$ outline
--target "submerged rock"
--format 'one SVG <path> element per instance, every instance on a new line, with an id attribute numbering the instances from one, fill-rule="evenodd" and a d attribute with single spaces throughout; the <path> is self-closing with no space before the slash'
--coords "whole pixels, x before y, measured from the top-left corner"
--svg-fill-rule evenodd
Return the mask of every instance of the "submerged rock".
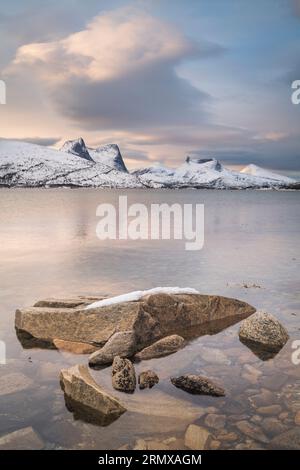
<path id="1" fill-rule="evenodd" d="M 133 365 L 129 359 L 123 358 L 116 356 L 114 359 L 112 367 L 112 384 L 115 389 L 120 391 L 127 392 L 131 393 L 135 391 L 136 385 L 136 378 L 135 369 Z"/>
<path id="2" fill-rule="evenodd" d="M 205 418 L 205 424 L 209 427 L 216 429 L 220 429 L 224 428 L 226 420 L 226 416 L 224 415 L 220 415 L 212 413 L 213 414 L 208 414 Z"/>
<path id="3" fill-rule="evenodd" d="M 74 413 L 74 417 L 82 419 L 85 421 L 102 425 L 106 425 L 111 423 L 126 411 L 125 407 L 114 397 L 110 395 L 97 384 L 91 376 L 87 366 L 83 365 L 77 365 L 67 369 L 62 369 L 60 376 L 61 386 L 65 394 L 65 398 L 68 409 Z"/>
<path id="4" fill-rule="evenodd" d="M 184 445 L 190 449 L 195 450 L 205 450 L 209 448 L 210 441 L 214 438 L 209 432 L 209 431 L 202 427 L 194 424 L 189 425 L 185 434 Z"/>
<path id="5" fill-rule="evenodd" d="M 286 330 L 277 319 L 270 314 L 265 312 L 257 312 L 242 322 L 239 331 L 239 335 L 241 342 L 248 346 L 257 356 L 264 360 L 274 357 L 282 348 L 288 340 L 289 336 Z"/>
<path id="6" fill-rule="evenodd" d="M 137 301 L 125 301 L 87 309 L 81 304 L 77 306 L 67 306 L 65 301 L 58 303 L 59 307 L 55 307 L 55 298 L 39 306 L 16 310 L 15 323 L 19 340 L 28 347 L 36 345 L 47 347 L 53 346 L 53 339 L 59 339 L 67 341 L 88 343 L 101 348 L 111 337 L 114 333 L 119 332 L 134 331 L 136 339 L 136 352 L 148 346 L 154 342 L 169 335 L 180 334 L 186 330 L 196 330 L 199 326 L 232 318 L 233 323 L 254 313 L 255 309 L 247 303 L 234 299 L 219 296 L 195 294 L 177 294 L 158 293 L 154 294 L 146 294 Z M 86 298 L 81 298 L 80 302 L 89 300 Z"/>
<path id="7" fill-rule="evenodd" d="M 70 341 L 58 339 L 54 339 L 53 342 L 54 346 L 58 349 L 61 350 L 75 354 L 90 354 L 96 351 L 97 347 L 87 343 Z"/>
<path id="8" fill-rule="evenodd" d="M 138 379 L 139 387 L 140 389 L 151 388 L 159 382 L 159 378 L 157 374 L 154 371 L 148 370 L 147 371 L 141 372 Z"/>
<path id="9" fill-rule="evenodd" d="M 89 366 L 100 366 L 112 363 L 115 356 L 125 357 L 131 357 L 136 350 L 136 340 L 134 331 L 125 331 L 121 332 L 118 332 L 113 335 L 101 349 L 93 353 L 89 358 Z"/>
<path id="10" fill-rule="evenodd" d="M 35 432 L 32 427 L 26 427 L 10 433 L 0 437 L 0 450 L 39 450 L 43 449 L 45 445 L 41 438 Z"/>
<path id="11" fill-rule="evenodd" d="M 237 428 L 244 434 L 249 437 L 253 439 L 262 443 L 267 443 L 268 439 L 260 428 L 260 427 L 245 420 L 243 420 L 236 423 Z"/>
<path id="12" fill-rule="evenodd" d="M 184 338 L 178 335 L 171 335 L 157 341 L 151 345 L 145 348 L 141 351 L 135 355 L 135 359 L 139 360 L 143 360 L 161 357 L 177 352 L 178 350 L 182 348 L 185 342 Z"/>
<path id="13" fill-rule="evenodd" d="M 23 391 L 33 386 L 33 381 L 22 373 L 14 372 L 8 374 L 0 376 L 0 396 L 4 396 Z"/>
<path id="14" fill-rule="evenodd" d="M 212 382 L 212 381 L 205 377 L 197 375 L 185 375 L 177 378 L 171 378 L 171 383 L 177 387 L 189 393 L 194 394 L 200 394 L 214 396 L 225 396 L 225 390 Z"/>
<path id="15" fill-rule="evenodd" d="M 269 435 L 273 437 L 279 434 L 280 434 L 284 433 L 288 429 L 286 425 L 283 424 L 275 418 L 271 417 L 269 417 L 262 420 L 261 425 L 265 432 Z"/>
<path id="16" fill-rule="evenodd" d="M 272 449 L 283 450 L 300 450 L 300 427 L 295 427 L 295 428 L 284 433 L 278 435 L 270 441 L 269 447 Z"/>
<path id="17" fill-rule="evenodd" d="M 219 364 L 230 365 L 231 363 L 226 354 L 222 351 L 220 349 L 214 348 L 201 347 L 200 355 L 202 359 L 211 364 Z"/>

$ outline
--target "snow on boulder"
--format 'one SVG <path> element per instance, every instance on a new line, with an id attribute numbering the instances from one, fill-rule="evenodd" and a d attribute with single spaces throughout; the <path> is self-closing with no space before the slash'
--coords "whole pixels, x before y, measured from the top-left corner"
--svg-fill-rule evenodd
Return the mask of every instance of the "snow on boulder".
<path id="1" fill-rule="evenodd" d="M 74 155 L 78 156 L 87 160 L 93 161 L 86 147 L 84 140 L 82 138 L 78 138 L 80 139 L 66 141 L 60 149 L 60 151 L 73 154 Z"/>
<path id="2" fill-rule="evenodd" d="M 139 301 L 142 297 L 153 294 L 162 294 L 160 293 L 169 294 L 199 294 L 199 292 L 192 288 L 167 287 L 156 287 L 156 288 L 145 290 L 132 291 L 132 292 L 94 302 L 86 307 L 84 308 L 88 309 L 102 307 L 120 303 L 126 302 Z"/>

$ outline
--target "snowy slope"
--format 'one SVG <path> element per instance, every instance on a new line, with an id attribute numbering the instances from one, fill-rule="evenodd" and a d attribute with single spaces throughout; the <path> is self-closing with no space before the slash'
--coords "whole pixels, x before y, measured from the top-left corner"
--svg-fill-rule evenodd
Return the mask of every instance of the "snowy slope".
<path id="1" fill-rule="evenodd" d="M 270 188 L 274 188 L 278 189 L 282 188 L 293 187 L 296 182 L 289 178 L 288 182 L 284 176 L 281 180 L 277 174 L 277 178 L 258 176 L 234 171 L 226 168 L 218 161 L 214 159 L 194 159 L 187 157 L 186 162 L 176 169 L 170 170 L 160 167 L 154 167 L 136 171 L 135 173 L 143 184 L 152 187 L 170 187 L 181 188 L 185 187 L 200 188 L 233 189 L 244 189 L 253 188 L 257 189 Z"/>
<path id="2" fill-rule="evenodd" d="M 256 176 L 264 178 L 271 179 L 278 181 L 284 181 L 287 183 L 293 183 L 294 181 L 292 178 L 274 173 L 266 169 L 260 167 L 253 164 L 249 164 L 249 165 L 242 169 L 241 173 L 249 175 Z"/>
<path id="3" fill-rule="evenodd" d="M 48 187 L 59 186 L 98 187 L 121 188 L 127 188 L 140 187 L 141 185 L 135 176 L 130 174 L 125 171 L 119 171 L 108 165 L 89 160 L 70 151 L 70 144 L 64 148 L 68 151 L 57 150 L 42 146 L 23 142 L 6 140 L 0 140 L 0 186 L 7 186 Z M 99 157 L 101 154 L 100 149 L 98 149 Z"/>

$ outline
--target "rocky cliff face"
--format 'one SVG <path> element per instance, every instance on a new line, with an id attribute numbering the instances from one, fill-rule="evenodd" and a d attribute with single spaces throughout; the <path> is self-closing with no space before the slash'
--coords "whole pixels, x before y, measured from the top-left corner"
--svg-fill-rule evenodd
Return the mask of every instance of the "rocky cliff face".
<path id="1" fill-rule="evenodd" d="M 93 160 L 88 151 L 85 144 L 84 140 L 82 138 L 78 138 L 80 139 L 66 141 L 62 147 L 60 149 L 61 152 L 69 153 L 80 157 L 90 161 L 94 161 Z"/>

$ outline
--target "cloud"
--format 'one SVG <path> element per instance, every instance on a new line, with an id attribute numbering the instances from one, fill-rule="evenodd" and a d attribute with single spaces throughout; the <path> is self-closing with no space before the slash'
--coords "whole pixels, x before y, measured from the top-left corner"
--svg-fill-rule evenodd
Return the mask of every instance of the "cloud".
<path id="1" fill-rule="evenodd" d="M 17 138 L 13 138 L 13 137 L 9 140 L 14 140 L 19 141 L 26 142 L 39 145 L 46 146 L 50 146 L 54 145 L 60 141 L 61 139 L 61 137 L 31 137 Z M 5 138 L 1 138 L 2 140 L 6 140 Z"/>
<path id="2" fill-rule="evenodd" d="M 292 5 L 294 14 L 299 17 L 300 17 L 300 0 L 292 0 Z"/>
<path id="3" fill-rule="evenodd" d="M 14 60 L 7 70 L 9 74 L 21 75 L 29 71 L 43 83 L 51 99 L 61 114 L 89 129 L 111 128 L 130 129 L 136 127 L 178 124 L 185 125 L 208 118 L 206 107 L 211 97 L 177 75 L 176 68 L 182 61 L 205 57 L 222 53 L 222 48 L 204 41 L 198 43 L 188 38 L 172 25 L 143 12 L 128 8 L 122 8 L 95 17 L 83 30 L 69 35 L 59 40 L 24 45 L 18 49 Z"/>

